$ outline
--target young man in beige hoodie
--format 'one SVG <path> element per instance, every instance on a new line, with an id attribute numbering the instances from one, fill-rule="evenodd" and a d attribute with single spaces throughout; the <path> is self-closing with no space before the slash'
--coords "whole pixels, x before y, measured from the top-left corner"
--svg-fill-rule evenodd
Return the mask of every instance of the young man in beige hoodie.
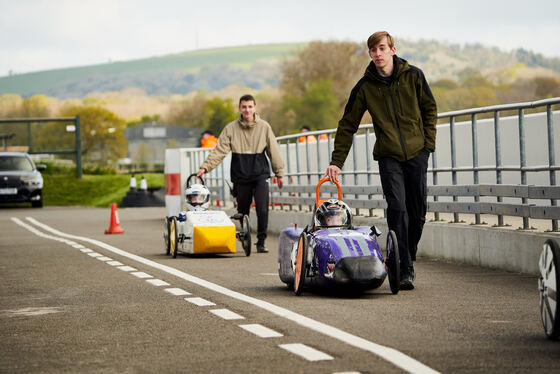
<path id="1" fill-rule="evenodd" d="M 237 201 L 237 208 L 239 213 L 248 215 L 254 197 L 257 218 L 257 253 L 268 253 L 265 242 L 267 236 L 269 201 L 269 187 L 270 167 L 277 179 L 278 188 L 283 188 L 284 167 L 277 141 L 270 124 L 259 117 L 255 99 L 250 95 L 243 95 L 239 101 L 240 118 L 225 126 L 219 137 L 217 146 L 208 156 L 197 173 L 199 177 L 217 167 L 230 151 L 232 155 L 230 172 Z"/>

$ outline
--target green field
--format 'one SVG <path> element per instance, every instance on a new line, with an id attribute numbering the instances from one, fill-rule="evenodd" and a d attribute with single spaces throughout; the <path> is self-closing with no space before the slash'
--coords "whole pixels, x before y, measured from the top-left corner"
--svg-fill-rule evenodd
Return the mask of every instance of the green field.
<path id="1" fill-rule="evenodd" d="M 129 190 L 130 175 L 84 175 L 79 180 L 75 175 L 57 174 L 43 174 L 44 181 L 43 196 L 45 206 L 79 206 L 108 207 L 112 203 L 116 203 L 120 206 L 123 198 Z M 145 177 L 149 187 L 164 187 L 164 175 L 160 173 L 147 173 L 135 175 L 139 184 L 141 176 Z"/>

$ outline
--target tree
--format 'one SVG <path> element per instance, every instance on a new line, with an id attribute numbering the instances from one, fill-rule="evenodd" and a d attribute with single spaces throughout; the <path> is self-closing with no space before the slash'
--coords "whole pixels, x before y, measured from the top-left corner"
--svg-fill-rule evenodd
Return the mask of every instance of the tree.
<path id="1" fill-rule="evenodd" d="M 173 124 L 182 125 L 190 127 L 202 128 L 206 128 L 207 110 L 206 106 L 207 98 L 207 94 L 203 91 L 196 94 L 193 98 L 179 101 L 171 104 L 169 111 L 166 117 L 166 122 Z"/>
<path id="2" fill-rule="evenodd" d="M 282 112 L 287 113 L 291 112 L 295 113 L 296 128 L 305 125 L 318 129 L 328 128 L 336 125 L 337 117 L 341 114 L 351 89 L 358 79 L 362 76 L 368 60 L 366 47 L 352 42 L 312 42 L 293 59 L 283 61 L 281 86 L 283 93 Z"/>
<path id="3" fill-rule="evenodd" d="M 85 161 L 107 164 L 125 156 L 127 151 L 124 133 L 125 127 L 125 121 L 110 111 L 101 107 L 81 106 L 73 106 L 65 108 L 61 111 L 60 115 L 66 117 L 74 117 L 80 114 L 81 142 L 82 156 Z M 53 149 L 68 149 L 69 144 L 73 145 L 74 134 L 66 132 L 65 126 L 61 126 L 60 123 L 49 123 L 41 128 L 39 140 L 43 147 Z"/>
<path id="4" fill-rule="evenodd" d="M 226 125 L 237 118 L 237 114 L 236 113 L 231 99 L 226 99 L 214 98 L 207 101 L 206 104 L 207 119 L 206 121 L 207 125 L 206 128 L 216 134 L 219 134 Z"/>

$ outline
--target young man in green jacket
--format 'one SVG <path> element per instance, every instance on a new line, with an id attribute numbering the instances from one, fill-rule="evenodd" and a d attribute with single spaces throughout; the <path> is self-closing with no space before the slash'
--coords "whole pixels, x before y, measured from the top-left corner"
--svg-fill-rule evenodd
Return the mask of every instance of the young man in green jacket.
<path id="1" fill-rule="evenodd" d="M 373 151 L 373 158 L 378 161 L 383 192 L 388 205 L 387 218 L 389 229 L 395 231 L 399 247 L 401 272 L 401 289 L 410 290 L 414 288 L 415 273 L 413 263 L 416 258 L 417 247 L 424 225 L 427 206 L 427 182 L 426 177 L 429 154 L 435 150 L 437 111 L 436 103 L 422 71 L 396 55 L 393 37 L 385 31 L 379 31 L 370 36 L 367 41 L 371 61 L 365 73 L 352 90 L 342 118 L 339 122 L 330 164 L 325 174 L 332 181 L 337 180 L 352 143 L 352 137 L 357 130 L 366 109 L 372 117 L 376 139 Z"/>

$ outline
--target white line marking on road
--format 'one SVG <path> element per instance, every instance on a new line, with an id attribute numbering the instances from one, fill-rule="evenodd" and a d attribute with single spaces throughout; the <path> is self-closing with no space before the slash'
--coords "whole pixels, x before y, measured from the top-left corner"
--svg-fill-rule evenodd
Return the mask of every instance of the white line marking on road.
<path id="1" fill-rule="evenodd" d="M 152 276 L 151 275 L 144 272 L 138 271 L 140 272 L 135 272 L 129 273 L 137 277 L 143 279 L 148 278 L 152 278 Z"/>
<path id="2" fill-rule="evenodd" d="M 112 266 L 122 266 L 124 265 L 120 262 L 115 260 L 116 261 L 109 261 L 106 263 Z"/>
<path id="3" fill-rule="evenodd" d="M 73 244 L 72 247 L 80 249 L 85 248 L 83 245 L 76 243 L 77 244 Z"/>
<path id="4" fill-rule="evenodd" d="M 124 265 L 126 266 L 122 266 L 116 267 L 119 269 L 126 272 L 137 271 L 137 269 L 129 266 Z"/>
<path id="5" fill-rule="evenodd" d="M 353 371 L 351 372 L 337 372 L 332 374 L 361 374 L 361 372 Z"/>
<path id="6" fill-rule="evenodd" d="M 214 309 L 208 311 L 226 320 L 246 319 L 242 316 L 234 312 L 227 309 Z"/>
<path id="7" fill-rule="evenodd" d="M 185 298 L 185 300 L 189 302 L 198 306 L 215 306 L 216 304 L 212 302 L 199 297 L 192 297 L 190 298 Z"/>
<path id="8" fill-rule="evenodd" d="M 246 324 L 244 325 L 239 325 L 239 327 L 243 328 L 243 329 L 252 333 L 262 338 L 268 338 L 281 337 L 284 335 L 266 327 L 259 324 Z"/>
<path id="9" fill-rule="evenodd" d="M 92 252 L 88 253 L 89 256 L 94 257 L 98 257 L 103 256 L 102 254 L 95 252 Z"/>
<path id="10" fill-rule="evenodd" d="M 104 256 L 100 256 L 102 257 L 97 257 L 97 259 L 104 262 L 112 260 L 111 258 Z"/>
<path id="11" fill-rule="evenodd" d="M 83 248 L 79 250 L 84 253 L 90 253 L 94 251 L 88 248 Z"/>
<path id="12" fill-rule="evenodd" d="M 165 291 L 174 295 L 179 296 L 190 295 L 192 294 L 180 288 L 166 288 Z"/>
<path id="13" fill-rule="evenodd" d="M 278 276 L 278 273 L 260 273 L 260 275 L 269 276 Z"/>
<path id="14" fill-rule="evenodd" d="M 171 285 L 169 283 L 159 279 L 149 279 L 145 280 L 149 283 L 150 283 L 155 286 L 167 286 Z"/>
<path id="15" fill-rule="evenodd" d="M 374 354 L 400 368 L 411 373 L 434 374 L 439 373 L 431 368 L 395 349 L 372 342 L 334 327 L 262 300 L 240 293 L 173 268 L 125 251 L 98 240 L 64 233 L 38 221 L 31 217 L 25 217 L 28 221 L 45 230 L 61 237 L 70 238 L 90 243 L 116 254 L 125 257 L 175 276 L 179 278 L 240 301 L 250 304 L 324 335 L 340 341 L 357 348 Z M 12 216 L 12 221 L 41 237 L 55 240 L 59 238 L 44 233 Z"/>
<path id="16" fill-rule="evenodd" d="M 293 344 L 285 344 L 279 345 L 279 347 L 306 359 L 309 361 L 332 360 L 335 359 L 329 355 L 308 346 L 298 343 Z"/>

